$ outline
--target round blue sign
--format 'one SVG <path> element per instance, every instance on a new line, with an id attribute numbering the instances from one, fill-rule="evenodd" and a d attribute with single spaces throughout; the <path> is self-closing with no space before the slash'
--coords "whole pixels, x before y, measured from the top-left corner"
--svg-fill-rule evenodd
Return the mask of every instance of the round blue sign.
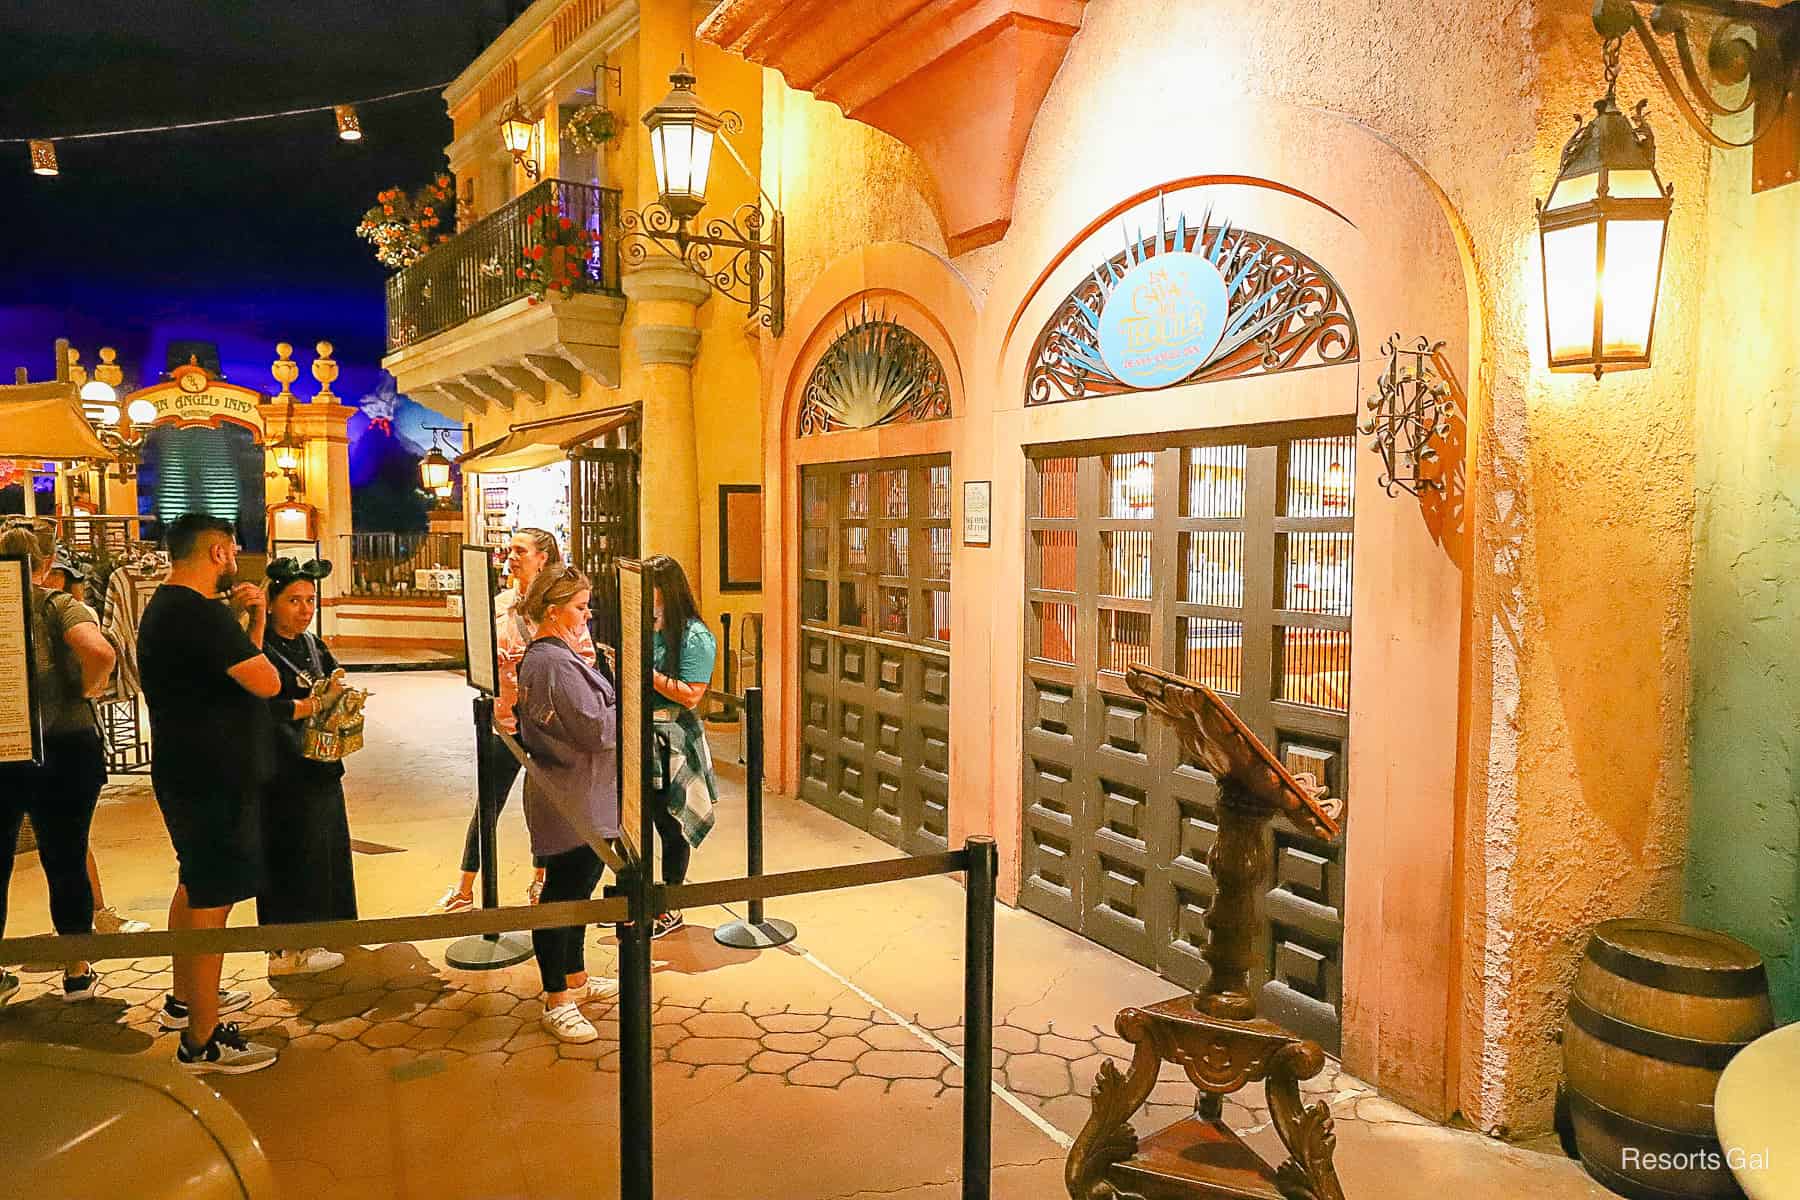
<path id="1" fill-rule="evenodd" d="M 1226 282 L 1216 267 L 1203 256 L 1187 252 L 1170 252 L 1154 256 L 1130 268 L 1111 292 L 1099 317 L 1099 350 L 1104 363 L 1123 384 L 1145 389 L 1163 387 L 1180 381 L 1204 364 L 1224 335 L 1228 301 Z"/>

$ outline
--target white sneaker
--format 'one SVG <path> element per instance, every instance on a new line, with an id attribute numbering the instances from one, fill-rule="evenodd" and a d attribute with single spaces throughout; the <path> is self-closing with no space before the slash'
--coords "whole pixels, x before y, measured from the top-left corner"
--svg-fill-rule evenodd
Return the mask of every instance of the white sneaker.
<path id="1" fill-rule="evenodd" d="M 151 928 L 148 923 L 134 919 L 124 918 L 111 905 L 94 910 L 93 916 L 93 931 L 98 934 L 137 933 L 147 932 Z"/>
<path id="2" fill-rule="evenodd" d="M 270 952 L 268 959 L 268 974 L 270 977 L 319 973 L 332 970 L 346 962 L 343 954 L 322 948 L 310 948 L 291 952 Z"/>
<path id="3" fill-rule="evenodd" d="M 619 985 L 616 979 L 609 977 L 590 975 L 585 991 L 584 1001 L 611 1001 L 619 995 Z"/>
<path id="4" fill-rule="evenodd" d="M 542 1026 L 560 1041 L 577 1044 L 594 1042 L 599 1036 L 598 1031 L 580 1010 L 576 1002 L 569 1002 L 545 1012 L 541 1018 Z"/>
<path id="5" fill-rule="evenodd" d="M 475 906 L 472 897 L 463 894 L 458 886 L 452 884 L 441 899 L 431 907 L 430 912 L 437 913 L 456 913 L 470 910 Z"/>

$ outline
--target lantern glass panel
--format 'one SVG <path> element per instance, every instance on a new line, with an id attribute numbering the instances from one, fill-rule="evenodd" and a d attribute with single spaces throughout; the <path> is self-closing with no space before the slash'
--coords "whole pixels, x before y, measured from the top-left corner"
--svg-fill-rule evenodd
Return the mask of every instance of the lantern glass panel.
<path id="1" fill-rule="evenodd" d="M 1659 267 L 1665 222 L 1658 220 L 1614 220 L 1607 222 L 1606 261 L 1601 297 L 1603 306 L 1603 351 L 1606 356 L 1642 357 L 1647 349 L 1656 305 Z"/>
<path id="2" fill-rule="evenodd" d="M 533 129 L 533 125 L 521 114 L 509 115 L 502 123 L 503 141 L 508 151 L 516 155 L 525 153 L 530 148 Z"/>
<path id="3" fill-rule="evenodd" d="M 1556 183 L 1545 211 L 1556 211 L 1594 200 L 1598 193 L 1598 172 L 1559 179 Z"/>
<path id="4" fill-rule="evenodd" d="M 1550 355 L 1553 363 L 1574 357 L 1585 359 L 1592 355 L 1594 336 L 1594 312 L 1597 293 L 1597 225 L 1590 223 L 1544 232 L 1542 240 L 1544 263 L 1546 313 L 1549 331 Z"/>
<path id="5" fill-rule="evenodd" d="M 1659 198 L 1663 195 L 1654 172 L 1648 169 L 1611 170 L 1608 177 L 1608 192 L 1611 197 L 1631 199 L 1644 198 Z"/>
<path id="6" fill-rule="evenodd" d="M 130 403 L 126 413 L 135 425 L 148 425 L 153 423 L 157 416 L 157 409 L 153 402 L 143 399 L 137 399 Z"/>
<path id="7" fill-rule="evenodd" d="M 279 445 L 276 449 L 275 457 L 278 468 L 284 471 L 293 470 L 299 466 L 299 455 L 298 448 L 290 445 Z"/>
<path id="8" fill-rule="evenodd" d="M 426 490 L 441 491 L 449 487 L 450 479 L 450 464 L 439 455 L 422 460 L 420 466 L 423 486 Z"/>

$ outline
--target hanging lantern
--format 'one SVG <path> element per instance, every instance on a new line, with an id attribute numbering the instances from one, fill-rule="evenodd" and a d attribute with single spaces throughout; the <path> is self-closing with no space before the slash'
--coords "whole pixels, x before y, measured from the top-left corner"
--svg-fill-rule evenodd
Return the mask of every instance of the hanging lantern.
<path id="1" fill-rule="evenodd" d="M 434 446 L 420 461 L 420 473 L 422 488 L 441 496 L 449 494 L 451 466 L 450 460 Z"/>
<path id="2" fill-rule="evenodd" d="M 1139 510 L 1148 508 L 1152 505 L 1154 497 L 1154 466 L 1150 457 L 1141 457 L 1129 469 L 1126 480 L 1126 490 L 1127 502 L 1132 509 Z"/>
<path id="3" fill-rule="evenodd" d="M 363 137 L 358 114 L 353 104 L 338 104 L 333 109 L 339 141 L 359 142 Z"/>
<path id="4" fill-rule="evenodd" d="M 1342 462 L 1334 460 L 1328 464 L 1324 471 L 1321 485 L 1321 501 L 1324 508 L 1341 509 L 1347 506 L 1349 498 L 1349 486 L 1347 472 Z"/>
<path id="5" fill-rule="evenodd" d="M 660 203 L 679 221 L 691 220 L 704 207 L 714 137 L 723 120 L 703 106 L 694 91 L 695 76 L 687 69 L 684 55 L 677 70 L 669 76 L 672 88 L 665 98 L 643 115 L 643 124 L 648 128 Z"/>
<path id="6" fill-rule="evenodd" d="M 1557 178 L 1549 197 L 1538 205 L 1549 367 L 1554 371 L 1592 371 L 1597 379 L 1606 371 L 1649 367 L 1667 225 L 1672 208 L 1673 185 L 1664 185 L 1656 172 L 1654 138 L 1643 118 L 1644 102 L 1640 101 L 1630 119 L 1618 109 L 1615 94 L 1619 50 L 1615 39 L 1607 43 L 1606 94 L 1594 104 L 1595 116 L 1578 127 L 1564 148 Z"/>
<path id="7" fill-rule="evenodd" d="M 39 139 L 30 139 L 29 146 L 32 173 L 42 176 L 56 176 L 60 173 L 54 141 Z"/>
<path id="8" fill-rule="evenodd" d="M 528 156 L 534 142 L 536 126 L 515 96 L 502 115 L 500 125 L 503 143 L 517 165 L 521 166 L 528 178 L 538 178 L 539 164 Z"/>

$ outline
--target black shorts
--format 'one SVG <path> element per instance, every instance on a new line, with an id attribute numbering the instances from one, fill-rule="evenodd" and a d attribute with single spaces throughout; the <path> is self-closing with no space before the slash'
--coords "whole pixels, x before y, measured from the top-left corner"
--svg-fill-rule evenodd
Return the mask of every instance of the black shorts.
<path id="1" fill-rule="evenodd" d="M 225 907 L 252 898 L 261 890 L 264 876 L 259 791 L 253 786 L 238 787 L 216 780 L 175 782 L 156 779 L 155 788 L 158 803 L 178 860 L 180 883 L 186 888 L 189 906 L 198 909 Z"/>

